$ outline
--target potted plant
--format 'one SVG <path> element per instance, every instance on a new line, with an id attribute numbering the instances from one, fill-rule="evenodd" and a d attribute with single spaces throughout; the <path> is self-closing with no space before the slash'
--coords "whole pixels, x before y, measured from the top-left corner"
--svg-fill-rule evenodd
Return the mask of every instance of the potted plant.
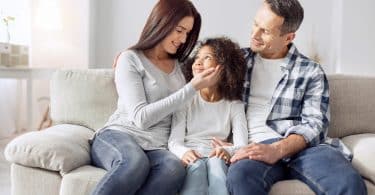
<path id="1" fill-rule="evenodd" d="M 6 43 L 9 44 L 10 42 L 10 40 L 11 36 L 10 38 L 9 26 L 10 22 L 14 21 L 15 19 L 15 17 L 11 16 L 6 16 L 2 18 L 2 20 L 6 27 Z"/>

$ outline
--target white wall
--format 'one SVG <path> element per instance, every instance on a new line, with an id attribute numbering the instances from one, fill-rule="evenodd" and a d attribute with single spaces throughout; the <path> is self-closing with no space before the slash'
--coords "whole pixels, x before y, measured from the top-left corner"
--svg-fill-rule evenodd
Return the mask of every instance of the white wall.
<path id="1" fill-rule="evenodd" d="M 358 1 L 343 1 L 343 16 L 341 53 L 340 56 L 342 62 L 338 68 L 338 72 L 365 75 L 375 75 L 375 11 L 374 13 L 375 4 L 375 0 L 362 0 Z"/>
<path id="2" fill-rule="evenodd" d="M 202 24 L 200 36 L 200 39 L 204 39 L 209 37 L 220 36 L 224 35 L 232 39 L 237 42 L 243 47 L 248 47 L 250 39 L 250 34 L 251 26 L 253 21 L 253 17 L 257 8 L 261 4 L 262 0 L 251 0 L 253 1 L 245 0 L 232 1 L 222 0 L 216 0 L 214 4 L 212 1 L 193 0 L 194 5 L 196 6 L 202 17 Z"/>
<path id="3" fill-rule="evenodd" d="M 375 6 L 375 1 L 371 0 L 346 1 L 338 0 L 328 1 L 324 0 L 300 0 L 305 10 L 305 19 L 297 35 L 295 42 L 300 51 L 306 55 L 319 61 L 328 73 L 366 74 L 375 75 L 375 59 L 371 58 L 375 50 L 375 40 L 372 35 L 375 34 L 375 24 L 373 20 L 375 14 L 372 10 Z M 147 17 L 156 0 L 141 0 L 137 1 L 125 0 L 92 0 L 90 7 L 91 13 L 90 17 L 92 30 L 90 44 L 90 67 L 110 67 L 116 53 L 127 48 L 137 41 Z M 249 42 L 250 30 L 252 19 L 261 0 L 240 0 L 234 1 L 220 0 L 212 1 L 192 0 L 203 17 L 200 39 L 220 35 L 225 35 L 235 40 L 242 46 L 247 46 Z"/>
<path id="4" fill-rule="evenodd" d="M 131 46 L 137 42 L 148 16 L 157 0 L 141 0 L 137 1 L 125 0 L 109 0 L 105 1 L 97 0 L 93 0 L 90 9 L 90 23 L 92 31 L 90 45 L 90 67 L 94 68 L 107 67 L 111 66 L 114 56 L 119 52 Z M 251 25 L 251 16 L 249 13 L 254 12 L 256 6 L 253 6 L 259 4 L 260 0 L 253 1 L 243 0 L 237 0 L 234 5 L 233 2 L 225 0 L 216 0 L 214 4 L 212 1 L 192 0 L 195 5 L 202 16 L 202 26 L 200 38 L 215 36 L 220 35 L 225 35 L 232 38 L 244 46 L 248 45 L 249 30 Z M 235 17 L 236 23 L 232 21 Z"/>
<path id="5" fill-rule="evenodd" d="M 129 47 L 137 41 L 148 15 L 156 0 L 125 1 L 113 0 L 105 1 L 95 0 L 90 10 L 93 10 L 90 17 L 92 30 L 90 45 L 90 67 L 109 67 L 116 53 Z M 224 0 L 209 1 L 193 0 L 193 2 L 202 16 L 202 27 L 200 37 L 202 39 L 209 37 L 224 35 L 229 37 L 236 41 L 243 47 L 249 46 L 251 26 L 256 11 L 262 1 L 258 0 L 249 1 L 247 0 L 239 0 L 235 2 Z M 332 11 L 333 3 L 329 1 L 327 6 L 322 8 L 321 3 L 325 3 L 325 0 L 317 0 L 311 3 L 307 0 L 303 0 L 302 3 L 305 8 L 306 15 L 305 20 L 297 36 L 296 43 L 300 50 L 309 56 L 319 57 L 320 61 L 324 64 L 327 71 L 333 70 L 334 59 L 328 55 L 332 52 L 334 46 L 330 46 L 332 37 L 331 28 L 333 19 L 327 20 L 327 17 L 332 18 Z M 316 14 L 318 8 L 320 15 Z"/>
<path id="6" fill-rule="evenodd" d="M 304 19 L 298 31 L 297 30 L 296 38 L 294 42 L 300 52 L 318 62 L 322 65 L 326 72 L 330 73 L 334 72 L 336 61 L 337 56 L 335 52 L 337 43 L 334 32 L 333 32 L 335 28 L 331 27 L 336 25 L 338 19 L 339 19 L 333 10 L 336 5 L 334 0 L 326 1 L 328 0 L 316 0 L 312 1 L 306 0 L 301 0 L 301 3 L 304 8 Z"/>
<path id="7" fill-rule="evenodd" d="M 89 63 L 91 68 L 109 67 L 111 66 L 113 59 L 118 52 L 124 50 L 137 42 L 143 27 L 152 8 L 157 1 L 158 0 L 136 0 L 138 1 L 130 0 L 90 0 L 90 29 L 92 30 L 90 34 L 90 59 Z"/>
<path id="8" fill-rule="evenodd" d="M 31 22 L 32 26 L 31 31 L 31 66 L 35 67 L 66 68 L 87 68 L 89 61 L 89 6 L 90 0 L 32 0 L 31 9 Z"/>

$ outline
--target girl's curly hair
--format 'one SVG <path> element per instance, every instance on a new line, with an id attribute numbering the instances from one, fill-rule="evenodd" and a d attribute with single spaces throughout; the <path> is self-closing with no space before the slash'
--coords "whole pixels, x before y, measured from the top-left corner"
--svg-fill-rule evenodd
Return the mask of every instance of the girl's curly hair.
<path id="1" fill-rule="evenodd" d="M 243 53 L 237 43 L 235 43 L 226 37 L 219 37 L 217 38 L 209 38 L 202 42 L 200 42 L 197 48 L 194 52 L 194 56 L 196 56 L 199 49 L 205 46 L 209 46 L 213 51 L 216 62 L 222 66 L 222 72 L 221 77 L 218 82 L 218 92 L 224 99 L 229 100 L 241 100 L 243 90 L 243 86 L 246 69 L 246 64 Z M 185 61 L 183 66 L 183 70 L 186 80 L 189 81 L 193 78 L 192 71 L 192 66 L 194 62 L 194 58 L 190 58 Z"/>

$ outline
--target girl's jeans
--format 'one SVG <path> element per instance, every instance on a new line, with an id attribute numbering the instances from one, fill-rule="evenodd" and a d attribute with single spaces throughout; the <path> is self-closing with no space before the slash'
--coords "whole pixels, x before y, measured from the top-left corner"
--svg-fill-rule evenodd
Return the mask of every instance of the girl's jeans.
<path id="1" fill-rule="evenodd" d="M 184 185 L 180 193 L 182 195 L 229 195 L 226 186 L 226 176 L 228 168 L 223 160 L 215 157 L 210 158 L 205 158 L 199 159 L 192 164 L 188 165 L 187 169 L 187 173 Z"/>

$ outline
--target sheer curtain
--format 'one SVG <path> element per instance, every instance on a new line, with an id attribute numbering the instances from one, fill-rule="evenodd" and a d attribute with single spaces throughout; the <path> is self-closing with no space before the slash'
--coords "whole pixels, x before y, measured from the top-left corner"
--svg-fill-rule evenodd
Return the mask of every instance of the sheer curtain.
<path id="1" fill-rule="evenodd" d="M 24 86 L 23 81 L 12 79 L 6 79 L 0 78 L 0 137 L 7 137 L 20 131 L 25 128 L 26 123 L 25 120 L 25 109 Z M 8 28 L 10 36 L 10 43 L 18 45 L 29 45 L 30 39 L 30 0 L 0 0 L 0 42 L 7 42 L 8 38 L 4 36 L 7 29 Z M 14 21 L 9 22 L 8 26 L 6 26 L 2 19 L 8 16 L 14 17 Z"/>
<path id="2" fill-rule="evenodd" d="M 1 101 L 0 108 L 0 137 L 7 137 L 12 135 L 22 130 L 25 124 L 24 120 L 24 115 L 21 111 L 23 103 L 22 102 L 22 82 L 14 79 L 0 79 L 0 103 Z"/>

